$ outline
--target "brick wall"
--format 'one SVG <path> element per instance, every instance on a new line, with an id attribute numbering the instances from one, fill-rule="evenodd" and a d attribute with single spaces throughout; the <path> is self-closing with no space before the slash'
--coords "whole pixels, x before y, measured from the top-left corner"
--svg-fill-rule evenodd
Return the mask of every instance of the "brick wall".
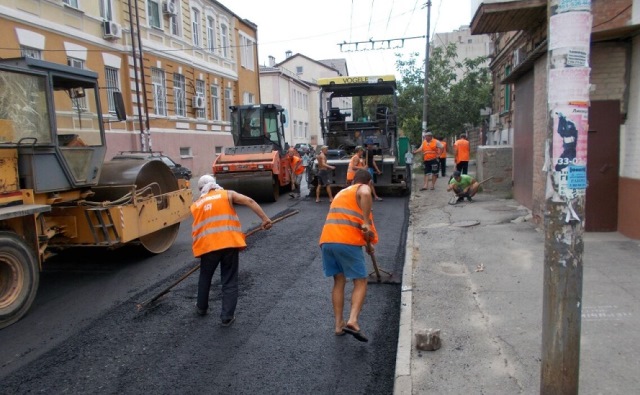
<path id="1" fill-rule="evenodd" d="M 626 26 L 631 19 L 632 11 L 632 0 L 592 0 L 592 13 L 594 17 L 593 22 L 593 31 L 606 30 Z"/>
<path id="2" fill-rule="evenodd" d="M 533 139 L 533 169 L 532 208 L 533 222 L 539 225 L 543 222 L 545 202 L 546 179 L 547 173 L 542 171 L 544 165 L 545 155 L 545 147 L 547 136 L 547 74 L 546 70 L 547 66 L 547 54 L 537 60 L 534 66 L 534 101 L 533 128 L 534 132 Z"/>
<path id="3" fill-rule="evenodd" d="M 478 146 L 476 157 L 477 169 L 477 179 L 480 181 L 495 177 L 482 185 L 483 190 L 502 197 L 512 197 L 512 160 L 513 150 L 511 146 Z"/>
<path id="4" fill-rule="evenodd" d="M 591 48 L 591 78 L 592 90 L 590 96 L 591 100 L 620 100 L 621 104 L 621 113 L 626 113 L 627 104 L 628 88 L 626 77 L 627 71 L 627 53 L 630 45 L 626 43 L 610 42 L 593 44 Z"/>

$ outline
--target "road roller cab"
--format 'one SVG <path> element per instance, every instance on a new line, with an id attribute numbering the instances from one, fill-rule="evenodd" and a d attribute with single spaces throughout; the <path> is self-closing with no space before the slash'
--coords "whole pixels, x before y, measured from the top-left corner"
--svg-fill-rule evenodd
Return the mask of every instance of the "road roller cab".
<path id="1" fill-rule="evenodd" d="M 289 163 L 286 154 L 289 145 L 285 143 L 282 124 L 286 121 L 283 107 L 273 104 L 231 106 L 232 122 L 232 131 L 235 147 L 226 148 L 222 154 L 217 157 L 213 164 L 213 172 L 218 183 L 226 189 L 233 190 L 251 197 L 259 201 L 275 201 L 279 197 L 280 189 L 290 184 Z"/>
<path id="2" fill-rule="evenodd" d="M 56 252 L 71 247 L 117 247 L 134 241 L 152 254 L 163 252 L 171 246 L 177 234 L 180 221 L 188 217 L 192 190 L 177 181 L 168 167 L 160 161 L 126 161 L 103 163 L 106 150 L 101 97 L 106 98 L 115 108 L 114 122 L 126 119 L 122 94 L 111 89 L 101 90 L 98 85 L 98 74 L 92 71 L 29 58 L 0 59 L 0 187 L 0 328 L 15 322 L 27 312 L 35 297 L 39 281 L 39 272 L 46 259 Z"/>

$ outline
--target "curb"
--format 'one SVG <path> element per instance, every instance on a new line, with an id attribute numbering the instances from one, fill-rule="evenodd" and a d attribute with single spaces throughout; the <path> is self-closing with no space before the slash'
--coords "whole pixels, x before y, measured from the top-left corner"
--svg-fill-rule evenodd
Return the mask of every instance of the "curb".
<path id="1" fill-rule="evenodd" d="M 412 395 L 411 360 L 412 334 L 412 305 L 413 265 L 414 233 L 411 217 L 411 212 L 409 212 L 409 221 L 407 233 L 401 290 L 401 299 L 399 329 L 394 382 L 394 395 Z M 410 197 L 409 203 L 414 199 L 413 192 Z M 414 179 L 412 179 L 412 186 L 414 183 Z"/>

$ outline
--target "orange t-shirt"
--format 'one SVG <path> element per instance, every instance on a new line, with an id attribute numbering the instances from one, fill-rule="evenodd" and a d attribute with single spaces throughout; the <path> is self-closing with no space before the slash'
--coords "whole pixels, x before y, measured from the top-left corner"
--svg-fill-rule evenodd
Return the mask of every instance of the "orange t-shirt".
<path id="1" fill-rule="evenodd" d="M 470 157 L 469 148 L 469 144 L 468 140 L 463 139 L 459 139 L 454 143 L 455 153 L 455 162 L 458 163 L 462 161 L 469 161 L 469 155 Z"/>
<path id="2" fill-rule="evenodd" d="M 443 147 L 443 150 L 440 156 L 440 158 L 446 158 L 447 156 L 447 144 L 445 140 L 442 140 L 440 141 Z"/>

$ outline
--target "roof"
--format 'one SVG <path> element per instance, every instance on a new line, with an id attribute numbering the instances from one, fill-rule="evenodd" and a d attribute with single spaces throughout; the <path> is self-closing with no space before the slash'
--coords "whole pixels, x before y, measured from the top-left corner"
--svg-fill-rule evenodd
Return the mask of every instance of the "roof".
<path id="1" fill-rule="evenodd" d="M 472 19 L 470 27 L 472 34 L 483 34 L 523 30 L 529 30 L 547 22 L 547 0 L 517 0 L 515 1 L 487 2 L 481 3 Z"/>
<path id="2" fill-rule="evenodd" d="M 347 63 L 346 59 L 342 58 L 337 58 L 339 59 L 328 59 L 320 60 L 318 61 L 335 69 L 339 71 L 340 75 L 347 76 L 349 75 L 347 65 Z"/>
<path id="3" fill-rule="evenodd" d="M 337 69 L 327 64 L 321 62 L 299 53 L 295 53 L 297 54 L 291 56 L 280 62 L 274 65 L 276 67 L 281 66 L 286 63 L 290 62 L 292 60 L 297 57 L 301 57 L 307 60 L 322 66 L 328 69 L 335 71 L 339 74 L 340 74 L 340 70 Z"/>

